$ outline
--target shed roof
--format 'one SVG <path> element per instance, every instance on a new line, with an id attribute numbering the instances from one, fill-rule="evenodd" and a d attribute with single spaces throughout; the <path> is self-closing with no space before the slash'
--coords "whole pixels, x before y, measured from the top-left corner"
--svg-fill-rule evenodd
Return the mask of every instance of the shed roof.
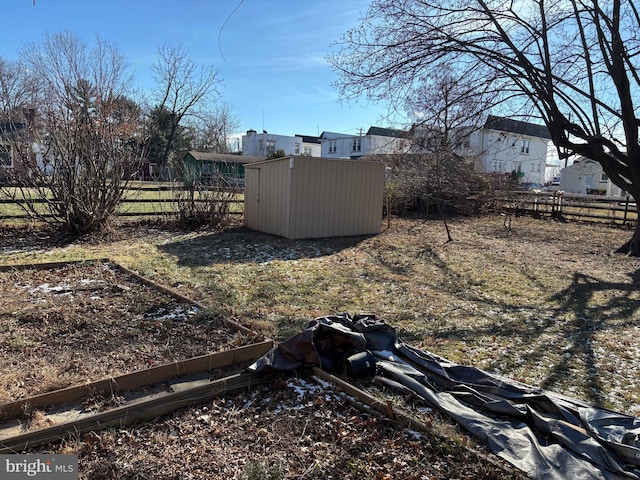
<path id="1" fill-rule="evenodd" d="M 188 153 L 195 159 L 199 161 L 214 161 L 232 163 L 239 163 L 244 164 L 251 163 L 264 160 L 267 157 L 247 156 L 231 154 L 223 154 L 210 152 L 190 151 Z"/>

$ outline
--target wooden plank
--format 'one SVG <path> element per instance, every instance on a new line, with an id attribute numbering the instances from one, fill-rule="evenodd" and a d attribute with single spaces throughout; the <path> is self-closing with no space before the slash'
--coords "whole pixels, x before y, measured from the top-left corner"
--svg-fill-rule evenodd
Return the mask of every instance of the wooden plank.
<path id="1" fill-rule="evenodd" d="M 194 300 L 189 298 L 170 288 L 140 275 L 134 271 L 117 263 L 111 262 L 114 265 L 121 271 L 135 278 L 142 283 L 157 289 L 175 297 L 185 302 L 191 303 L 202 310 L 207 310 L 206 306 Z M 249 334 L 253 333 L 251 329 L 234 321 L 223 318 L 224 322 L 242 333 Z"/>
<path id="2" fill-rule="evenodd" d="M 109 260 L 104 258 L 96 258 L 94 259 L 88 259 L 72 260 L 57 262 L 50 262 L 26 264 L 4 265 L 0 265 L 0 272 L 12 271 L 16 270 L 20 271 L 25 270 L 45 270 L 59 268 L 74 265 L 81 265 L 85 264 L 89 265 L 102 262 L 114 263 Z"/>
<path id="3" fill-rule="evenodd" d="M 210 400 L 222 394 L 233 393 L 260 384 L 270 381 L 267 375 L 252 373 L 243 373 L 229 376 L 186 390 L 169 394 L 153 399 L 119 407 L 78 420 L 64 423 L 7 438 L 0 441 L 0 454 L 17 453 L 36 446 L 51 442 L 57 441 L 69 434 L 81 435 L 90 431 L 94 431 L 116 426 L 120 427 L 160 416 L 181 408 L 187 407 Z"/>
<path id="4" fill-rule="evenodd" d="M 52 406 L 74 402 L 93 394 L 102 394 L 134 389 L 168 380 L 176 376 L 193 374 L 256 359 L 270 350 L 273 346 L 273 341 L 268 340 L 263 342 L 240 347 L 231 350 L 204 355 L 170 363 L 114 377 L 107 378 L 81 385 L 69 387 L 12 402 L 0 406 L 0 420 L 4 421 L 19 417 L 25 408 Z"/>

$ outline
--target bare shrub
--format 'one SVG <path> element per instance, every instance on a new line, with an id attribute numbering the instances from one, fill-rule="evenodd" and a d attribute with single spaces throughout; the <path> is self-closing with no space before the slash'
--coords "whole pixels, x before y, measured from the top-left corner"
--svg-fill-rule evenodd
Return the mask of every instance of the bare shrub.
<path id="1" fill-rule="evenodd" d="M 116 214 L 126 186 L 137 170 L 143 155 L 140 146 L 142 128 L 140 108 L 127 97 L 126 61 L 119 51 L 99 39 L 91 46 L 70 33 L 45 36 L 42 42 L 31 45 L 23 53 L 23 61 L 32 73 L 31 81 L 35 92 L 30 100 L 36 108 L 24 108 L 10 112 L 21 130 L 11 137 L 13 160 L 11 167 L 4 172 L 13 186 L 4 192 L 10 198 L 20 201 L 23 208 L 35 218 L 66 226 L 73 233 L 86 233 L 104 228 Z"/>
<path id="2" fill-rule="evenodd" d="M 391 211 L 397 214 L 416 212 L 429 214 L 433 208 L 440 209 L 442 213 L 455 214 L 473 214 L 482 211 L 484 207 L 484 199 L 488 185 L 474 170 L 473 165 L 452 153 L 447 154 L 419 154 L 395 156 L 392 160 L 387 178 L 388 205 Z"/>
<path id="3" fill-rule="evenodd" d="M 239 192 L 239 187 L 229 181 L 222 174 L 214 174 L 187 183 L 183 188 L 178 188 L 174 191 L 176 219 L 181 225 L 188 228 L 196 228 L 207 227 L 216 228 L 223 227 L 229 224 L 231 219 L 231 206 Z"/>

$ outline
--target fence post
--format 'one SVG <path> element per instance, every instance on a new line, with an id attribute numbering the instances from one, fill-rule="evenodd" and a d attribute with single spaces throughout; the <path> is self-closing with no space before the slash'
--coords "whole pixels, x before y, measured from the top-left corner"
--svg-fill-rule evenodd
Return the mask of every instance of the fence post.
<path id="1" fill-rule="evenodd" d="M 625 206 L 623 218 L 623 226 L 626 225 L 627 219 L 628 210 L 629 204 L 629 197 L 627 194 L 625 201 Z"/>
<path id="2" fill-rule="evenodd" d="M 562 216 L 563 212 L 563 203 L 564 197 L 563 192 L 558 192 L 558 216 Z"/>

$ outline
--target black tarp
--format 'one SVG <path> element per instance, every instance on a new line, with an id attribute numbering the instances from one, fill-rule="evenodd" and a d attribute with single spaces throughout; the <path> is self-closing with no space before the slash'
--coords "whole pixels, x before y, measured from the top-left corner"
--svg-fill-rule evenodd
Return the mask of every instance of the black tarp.
<path id="1" fill-rule="evenodd" d="M 484 443 L 496 454 L 533 478 L 548 479 L 610 479 L 625 478 L 640 479 L 640 419 L 608 410 L 491 374 L 476 368 L 453 363 L 432 353 L 414 348 L 402 342 L 393 328 L 374 315 L 357 315 L 340 314 L 314 319 L 303 332 L 281 343 L 248 368 L 253 371 L 274 370 L 283 371 L 316 366 L 331 372 L 340 371 L 358 354 L 368 351 L 375 360 L 375 372 L 385 384 L 412 393 L 439 411 L 449 416 Z"/>

